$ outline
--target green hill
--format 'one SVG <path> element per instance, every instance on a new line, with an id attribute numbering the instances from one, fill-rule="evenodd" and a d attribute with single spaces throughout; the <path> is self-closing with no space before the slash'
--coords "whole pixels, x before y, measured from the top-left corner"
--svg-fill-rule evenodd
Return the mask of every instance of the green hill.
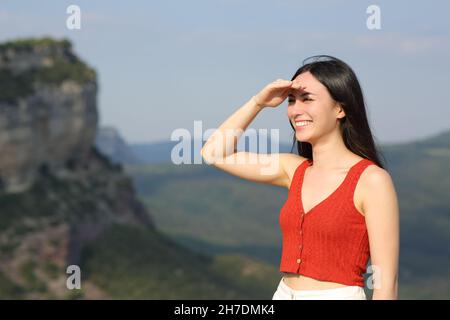
<path id="1" fill-rule="evenodd" d="M 236 255 L 220 255 L 212 257 L 193 252 L 177 244 L 164 235 L 157 231 L 141 230 L 133 227 L 117 225 L 109 230 L 101 239 L 84 250 L 82 269 L 86 272 L 88 279 L 106 291 L 111 298 L 126 299 L 271 299 L 278 280 L 278 272 L 274 268 L 244 256 Z"/>

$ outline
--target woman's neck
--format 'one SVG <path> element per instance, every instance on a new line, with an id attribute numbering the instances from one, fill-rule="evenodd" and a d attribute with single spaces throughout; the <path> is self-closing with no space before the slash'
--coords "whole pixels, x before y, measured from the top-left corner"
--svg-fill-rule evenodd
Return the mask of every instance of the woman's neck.
<path id="1" fill-rule="evenodd" d="M 352 164 L 358 156 L 356 155 L 346 147 L 341 137 L 339 137 L 324 139 L 321 140 L 316 143 L 312 144 L 313 166 L 318 169 L 329 170 L 351 166 Z"/>

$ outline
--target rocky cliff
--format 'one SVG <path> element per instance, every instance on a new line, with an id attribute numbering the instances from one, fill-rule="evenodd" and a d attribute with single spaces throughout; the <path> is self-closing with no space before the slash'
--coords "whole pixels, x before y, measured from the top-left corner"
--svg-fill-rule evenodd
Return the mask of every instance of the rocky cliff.
<path id="1" fill-rule="evenodd" d="M 0 44 L 0 297 L 41 298 L 66 298 L 73 294 L 66 286 L 66 266 L 80 263 L 81 252 L 84 246 L 94 241 L 111 225 L 131 225 L 138 228 L 153 229 L 154 225 L 148 213 L 136 198 L 132 182 L 124 173 L 120 165 L 113 163 L 93 146 L 97 129 L 98 114 L 96 105 L 97 83 L 95 71 L 77 57 L 67 40 L 58 41 L 46 38 L 21 40 Z M 101 290 L 85 280 L 85 298 L 104 298 Z"/>
<path id="2" fill-rule="evenodd" d="M 37 171 L 49 169 L 56 173 L 62 172 L 65 166 L 72 161 L 81 161 L 85 158 L 94 139 L 97 125 L 96 95 L 97 91 L 96 73 L 83 62 L 73 53 L 70 41 L 54 41 L 50 39 L 24 40 L 6 43 L 0 46 L 0 186 L 8 191 L 23 191 L 34 181 Z"/>

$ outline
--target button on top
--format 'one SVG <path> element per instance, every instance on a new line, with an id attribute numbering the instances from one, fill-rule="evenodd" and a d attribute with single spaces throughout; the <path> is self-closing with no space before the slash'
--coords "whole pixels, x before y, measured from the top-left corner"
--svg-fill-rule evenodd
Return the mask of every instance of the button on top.
<path id="1" fill-rule="evenodd" d="M 297 258 L 297 263 L 300 263 L 301 261 L 300 257 L 298 260 Z"/>

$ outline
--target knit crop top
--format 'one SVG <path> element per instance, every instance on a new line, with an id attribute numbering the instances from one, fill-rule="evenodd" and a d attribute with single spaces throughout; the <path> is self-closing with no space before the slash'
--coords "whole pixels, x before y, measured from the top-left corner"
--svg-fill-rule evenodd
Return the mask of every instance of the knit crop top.
<path id="1" fill-rule="evenodd" d="M 350 168 L 344 180 L 335 191 L 305 214 L 301 197 L 301 190 L 305 169 L 314 162 L 310 159 L 305 160 L 296 168 L 289 190 L 287 199 L 280 211 L 279 220 L 282 236 L 282 250 L 280 266 L 280 272 L 284 272 L 300 274 L 322 281 L 329 281 L 347 285 L 364 287 L 364 275 L 370 255 L 368 235 L 364 217 L 354 205 L 353 198 L 355 188 L 361 174 L 366 167 L 376 163 L 364 158 Z"/>

